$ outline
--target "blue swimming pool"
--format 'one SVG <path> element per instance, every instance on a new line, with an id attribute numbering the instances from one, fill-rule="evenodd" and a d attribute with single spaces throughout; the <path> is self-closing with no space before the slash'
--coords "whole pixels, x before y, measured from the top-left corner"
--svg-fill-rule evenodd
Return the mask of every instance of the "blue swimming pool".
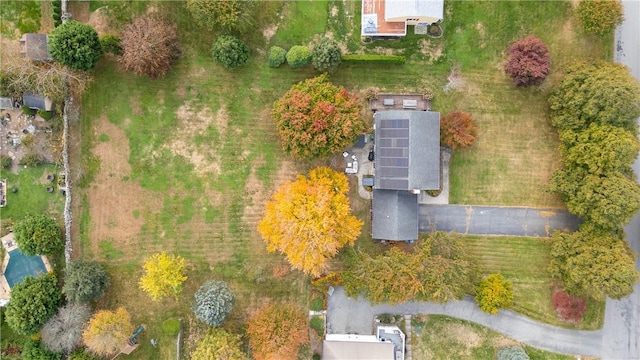
<path id="1" fill-rule="evenodd" d="M 36 277 L 47 272 L 46 268 L 42 259 L 40 256 L 26 256 L 18 249 L 14 249 L 9 252 L 10 257 L 4 274 L 10 288 L 13 288 L 15 284 L 21 283 L 25 277 L 31 276 Z"/>

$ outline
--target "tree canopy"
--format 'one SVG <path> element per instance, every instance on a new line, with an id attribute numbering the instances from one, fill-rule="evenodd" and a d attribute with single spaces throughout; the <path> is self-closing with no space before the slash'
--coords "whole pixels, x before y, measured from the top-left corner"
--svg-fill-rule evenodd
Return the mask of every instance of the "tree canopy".
<path id="1" fill-rule="evenodd" d="M 572 234 L 556 232 L 552 235 L 551 259 L 549 267 L 549 272 L 553 277 L 562 281 L 564 288 L 570 294 L 581 296 L 587 296 L 599 301 L 603 301 L 608 297 L 615 299 L 620 299 L 631 294 L 639 275 L 635 267 L 635 255 L 620 235 L 597 229 L 588 224 Z"/>
<path id="2" fill-rule="evenodd" d="M 15 285 L 11 292 L 11 300 L 7 306 L 5 315 L 7 323 L 16 333 L 24 335 L 32 335 L 37 333 L 42 325 L 52 316 L 56 313 L 61 300 L 61 294 L 55 274 L 51 272 L 43 276 L 37 278 L 29 277 L 25 278 L 22 283 Z"/>
<path id="3" fill-rule="evenodd" d="M 326 71 L 330 72 L 335 70 L 341 62 L 341 50 L 337 42 L 330 38 L 324 37 L 314 46 L 311 54 L 313 67 L 320 71 Z"/>
<path id="4" fill-rule="evenodd" d="M 510 76 L 516 86 L 540 85 L 544 80 L 550 71 L 550 56 L 547 46 L 537 37 L 531 35 L 513 43 L 508 50 L 508 59 L 504 66 L 505 73 Z"/>
<path id="5" fill-rule="evenodd" d="M 276 125 L 285 152 L 295 157 L 308 159 L 319 157 L 325 157 L 337 152 L 341 152 L 345 147 L 354 143 L 357 137 L 364 129 L 364 122 L 360 115 L 362 107 L 356 95 L 348 92 L 342 87 L 336 86 L 329 82 L 328 75 L 324 74 L 293 85 L 280 99 L 275 102 L 271 113 Z"/>
<path id="6" fill-rule="evenodd" d="M 94 353 L 101 356 L 113 355 L 120 350 L 134 330 L 129 313 L 124 308 L 120 307 L 114 311 L 102 310 L 96 312 L 90 320 L 82 335 L 84 343 L 89 350 Z"/>
<path id="7" fill-rule="evenodd" d="M 254 11 L 256 8 L 256 2 L 251 0 L 187 0 L 186 6 L 195 22 L 199 26 L 212 30 L 217 30 L 224 34 L 235 33 L 243 34 L 248 32 L 254 27 Z"/>
<path id="8" fill-rule="evenodd" d="M 204 338 L 198 342 L 195 350 L 192 355 L 192 359 L 223 360 L 248 360 L 249 358 L 246 354 L 241 351 L 240 335 L 231 334 L 222 329 L 211 329 Z"/>
<path id="9" fill-rule="evenodd" d="M 55 221 L 51 218 L 45 215 L 29 215 L 14 225 L 13 230 L 15 240 L 20 248 L 21 252 L 28 256 L 37 255 L 42 255 L 51 254 L 64 248 L 64 243 L 62 238 L 60 229 Z"/>
<path id="10" fill-rule="evenodd" d="M 109 276 L 105 269 L 97 262 L 93 261 L 87 262 L 79 260 L 70 262 L 67 266 L 65 273 L 63 291 L 67 300 L 80 303 L 84 303 L 97 300 L 104 294 L 105 289 L 109 286 L 110 282 Z"/>
<path id="11" fill-rule="evenodd" d="M 585 32 L 600 35 L 607 35 L 612 33 L 615 29 L 623 20 L 623 7 L 620 0 L 589 0 L 589 1 L 580 1 L 577 8 L 577 15 L 581 22 Z"/>
<path id="12" fill-rule="evenodd" d="M 178 43 L 178 39 L 177 26 L 161 19 L 155 15 L 147 14 L 136 19 L 124 29 L 120 43 L 122 54 L 118 59 L 121 66 L 126 70 L 131 71 L 139 75 L 146 75 L 152 78 L 156 78 L 163 77 L 171 67 L 172 62 L 180 57 L 181 53 Z"/>
<path id="13" fill-rule="evenodd" d="M 210 326 L 220 326 L 224 321 L 227 315 L 231 312 L 235 296 L 224 281 L 206 281 L 195 294 L 195 302 L 192 308 L 197 318 Z"/>
<path id="14" fill-rule="evenodd" d="M 182 284 L 187 280 L 184 257 L 176 255 L 167 255 L 164 251 L 150 256 L 143 265 L 144 273 L 139 283 L 141 289 L 147 293 L 153 300 L 159 300 L 170 295 L 177 297 L 182 290 Z"/>
<path id="15" fill-rule="evenodd" d="M 95 29 L 89 25 L 72 20 L 69 20 L 52 30 L 49 35 L 49 40 L 48 44 L 51 55 L 54 60 L 74 69 L 83 70 L 89 70 L 93 68 L 99 59 L 101 52 L 101 48 L 98 35 Z"/>
<path id="16" fill-rule="evenodd" d="M 81 304 L 70 303 L 59 309 L 57 314 L 50 318 L 43 326 L 41 330 L 41 339 L 46 348 L 52 352 L 69 354 L 81 343 L 83 330 L 86 323 L 91 318 L 91 312 L 88 306 Z"/>
<path id="17" fill-rule="evenodd" d="M 310 170 L 308 178 L 300 174 L 295 182 L 286 182 L 280 186 L 266 207 L 265 215 L 259 225 L 258 230 L 267 244 L 267 250 L 271 252 L 278 251 L 284 254 L 291 265 L 307 274 L 317 277 L 325 270 L 328 261 L 345 245 L 352 245 L 360 233 L 362 222 L 352 215 L 347 194 L 349 189 L 348 180 L 345 175 L 324 167 Z"/>
<path id="18" fill-rule="evenodd" d="M 453 150 L 460 148 L 470 147 L 473 143 L 477 135 L 477 126 L 473 119 L 472 115 L 458 110 L 456 110 L 440 118 L 440 140 L 441 144 L 450 148 Z"/>
<path id="19" fill-rule="evenodd" d="M 233 36 L 227 35 L 222 35 L 216 39 L 212 47 L 212 54 L 215 61 L 227 68 L 232 68 L 244 65 L 247 61 L 249 56 L 249 49 L 243 41 Z"/>
<path id="20" fill-rule="evenodd" d="M 477 266 L 467 252 L 463 244 L 455 235 L 438 232 L 424 236 L 419 240 L 412 253 L 408 253 L 394 247 L 383 254 L 374 257 L 365 253 L 357 254 L 356 260 L 352 261 L 350 267 L 343 275 L 344 288 L 349 296 L 356 298 L 361 294 L 373 303 L 397 303 L 416 300 L 420 301 L 445 302 L 455 299 L 461 299 L 465 293 L 472 291 L 477 274 Z"/>
<path id="21" fill-rule="evenodd" d="M 475 298 L 478 305 L 483 311 L 492 314 L 497 314 L 499 309 L 511 306 L 513 302 L 513 287 L 510 281 L 506 280 L 502 274 L 497 273 L 490 275 L 481 281 L 478 287 Z"/>
<path id="22" fill-rule="evenodd" d="M 279 359 L 280 360 L 296 360 L 300 346 L 309 343 L 309 338 L 307 319 L 307 315 L 296 305 L 289 303 L 274 303 L 259 311 L 255 316 L 249 319 L 247 326 L 247 330 L 254 359 L 259 360 Z"/>
<path id="23" fill-rule="evenodd" d="M 640 114 L 640 84 L 630 73 L 629 69 L 624 65 L 602 61 L 591 63 L 581 62 L 568 67 L 566 75 L 559 85 L 553 90 L 549 98 L 550 112 L 552 124 L 560 130 L 565 130 L 569 129 L 578 130 L 586 128 L 590 123 L 605 123 L 626 128 L 637 134 L 635 121 Z"/>

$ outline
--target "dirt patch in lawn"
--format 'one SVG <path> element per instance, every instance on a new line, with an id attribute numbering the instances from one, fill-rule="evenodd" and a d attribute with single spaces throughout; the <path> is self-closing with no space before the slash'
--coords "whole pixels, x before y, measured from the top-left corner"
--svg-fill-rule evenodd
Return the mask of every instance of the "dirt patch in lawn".
<path id="1" fill-rule="evenodd" d="M 449 335 L 453 339 L 462 344 L 469 349 L 472 349 L 478 347 L 482 344 L 483 339 L 473 328 L 468 325 L 455 323 L 448 323 L 444 328 L 444 333 Z"/>
<path id="2" fill-rule="evenodd" d="M 142 217 L 136 218 L 132 215 L 132 211 L 148 208 L 159 208 L 161 204 L 160 199 L 142 188 L 138 183 L 126 181 L 132 170 L 128 161 L 130 153 L 129 143 L 124 132 L 118 127 L 108 121 L 104 114 L 95 123 L 94 131 L 96 135 L 107 134 L 109 141 L 98 143 L 92 152 L 100 159 L 100 169 L 92 185 L 88 190 L 91 224 L 89 231 L 93 253 L 99 254 L 99 243 L 107 239 L 113 243 L 114 247 L 123 253 L 125 257 L 132 251 L 126 247 L 131 244 L 131 240 L 139 235 L 143 221 Z"/>

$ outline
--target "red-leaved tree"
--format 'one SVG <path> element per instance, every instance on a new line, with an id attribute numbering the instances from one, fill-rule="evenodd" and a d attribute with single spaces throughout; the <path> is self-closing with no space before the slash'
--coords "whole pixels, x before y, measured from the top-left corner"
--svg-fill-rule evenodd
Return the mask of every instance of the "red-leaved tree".
<path id="1" fill-rule="evenodd" d="M 512 44 L 508 51 L 508 59 L 504 67 L 505 73 L 511 77 L 516 86 L 540 85 L 549 73 L 550 69 L 550 56 L 547 46 L 537 37 L 531 35 L 523 39 L 519 40 Z"/>
<path id="2" fill-rule="evenodd" d="M 158 78 L 164 76 L 169 69 L 172 62 L 178 58 L 181 54 L 178 44 L 177 28 L 175 24 L 170 24 L 153 15 L 143 15 L 135 20 L 132 24 L 127 25 L 123 33 L 120 45 L 122 49 L 122 54 L 118 61 L 124 69 L 131 71 L 139 75 L 147 75 L 152 78 Z"/>
<path id="3" fill-rule="evenodd" d="M 477 127 L 471 114 L 456 110 L 442 117 L 440 123 L 440 134 L 441 144 L 454 150 L 458 148 L 464 148 L 472 145 L 477 135 Z"/>
<path id="4" fill-rule="evenodd" d="M 552 303 L 558 317 L 563 320 L 569 323 L 579 323 L 583 318 L 586 308 L 586 302 L 584 299 L 570 295 L 564 291 L 557 289 L 552 293 Z"/>
<path id="5" fill-rule="evenodd" d="M 364 129 L 364 121 L 360 115 L 362 106 L 355 94 L 350 93 L 340 86 L 335 85 L 329 82 L 328 75 L 324 74 L 293 85 L 280 99 L 275 102 L 271 113 L 276 125 L 285 152 L 295 157 L 306 158 L 326 157 L 334 153 L 343 151 L 345 147 L 354 143 L 357 137 Z"/>

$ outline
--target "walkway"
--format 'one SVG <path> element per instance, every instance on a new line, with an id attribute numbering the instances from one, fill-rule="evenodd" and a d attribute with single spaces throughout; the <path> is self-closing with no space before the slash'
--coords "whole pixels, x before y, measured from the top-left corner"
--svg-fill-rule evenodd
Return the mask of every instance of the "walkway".
<path id="1" fill-rule="evenodd" d="M 444 304 L 439 304 L 423 302 L 412 302 L 393 305 L 386 304 L 372 305 L 361 297 L 357 300 L 347 297 L 342 287 L 336 287 L 334 293 L 328 298 L 327 323 L 332 333 L 349 333 L 372 334 L 374 317 L 380 314 L 440 314 L 474 322 L 504 334 L 526 344 L 552 352 L 575 355 L 582 355 L 598 357 L 602 357 L 602 331 L 588 331 L 570 330 L 539 323 L 509 310 L 504 310 L 496 315 L 490 315 L 480 310 L 470 296 L 460 301 L 455 301 Z"/>
<path id="2" fill-rule="evenodd" d="M 564 210 L 516 207 L 481 206 L 469 205 L 431 205 L 421 204 L 419 210 L 419 232 L 447 231 L 455 231 L 462 234 L 493 235 L 534 236 L 548 237 L 554 230 L 569 231 L 575 230 L 580 223 L 580 219 Z"/>

